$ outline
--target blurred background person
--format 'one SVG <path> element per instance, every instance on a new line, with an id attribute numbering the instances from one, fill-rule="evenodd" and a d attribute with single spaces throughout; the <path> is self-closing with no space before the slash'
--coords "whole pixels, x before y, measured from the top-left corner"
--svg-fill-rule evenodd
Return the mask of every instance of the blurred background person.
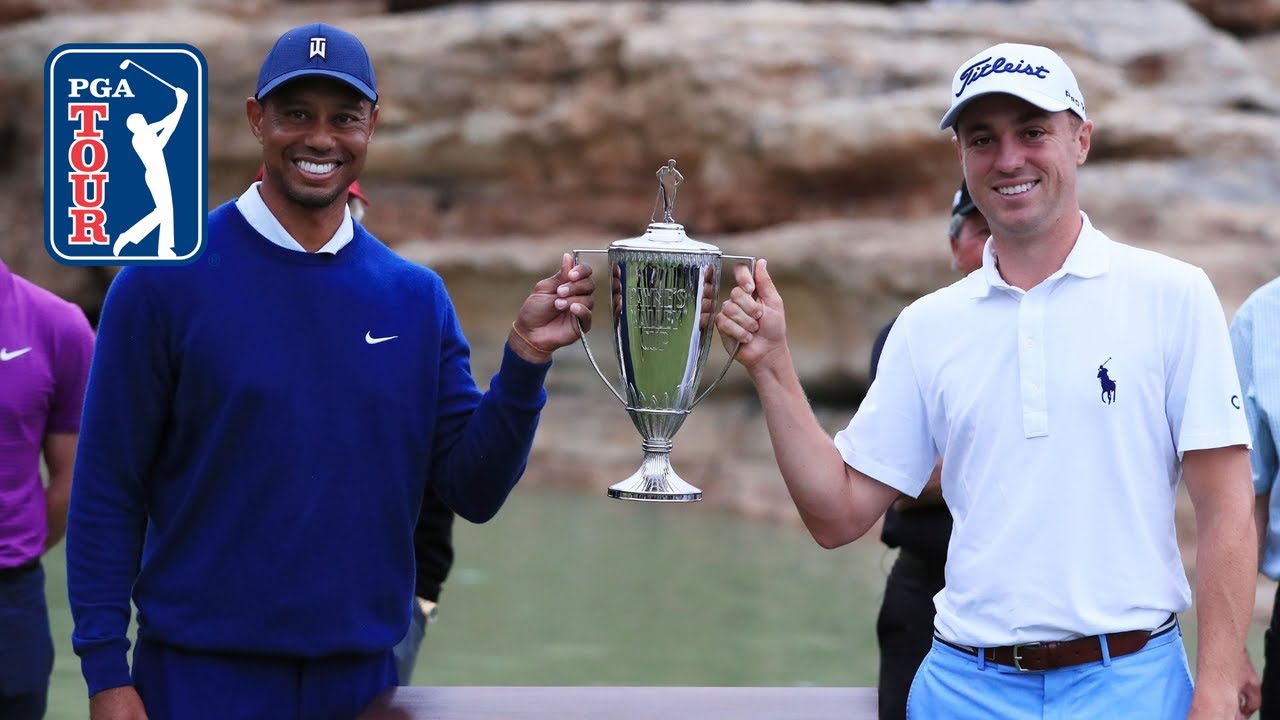
<path id="1" fill-rule="evenodd" d="M 1258 534 L 1260 573 L 1274 580 L 1280 578 L 1280 493 L 1274 492 L 1277 477 L 1280 473 L 1280 451 L 1276 442 L 1280 435 L 1280 292 L 1280 279 L 1275 279 L 1257 290 L 1238 309 L 1230 327 L 1233 347 L 1241 384 L 1241 396 L 1232 398 L 1232 403 L 1243 403 L 1253 439 L 1250 457 L 1255 496 L 1255 521 Z M 1273 602 L 1269 626 L 1264 639 L 1264 660 L 1260 693 L 1260 717 L 1264 720 L 1280 719 L 1280 612 L 1280 603 Z M 1257 674 L 1250 664 L 1245 670 L 1246 675 Z"/>
<path id="2" fill-rule="evenodd" d="M 452 532 L 455 514 L 439 497 L 434 489 L 428 487 L 415 530 L 415 560 L 416 576 L 410 628 L 405 637 L 394 648 L 399 685 L 410 685 L 418 657 L 428 629 L 438 619 L 440 595 L 453 563 L 454 555 Z"/>
<path id="3" fill-rule="evenodd" d="M 888 576 L 876 626 L 880 655 L 878 690 L 879 716 L 882 720 L 901 720 L 905 718 L 907 697 L 917 669 L 932 645 L 935 610 L 933 598 L 945 585 L 944 569 L 952 519 L 941 493 L 941 466 L 939 462 L 919 498 L 902 495 L 887 511 L 882 526 L 881 539 L 888 547 L 900 550 Z M 948 232 L 952 268 L 966 275 L 981 267 L 983 249 L 990 233 L 986 220 L 974 204 L 963 182 L 953 198 Z M 890 322 L 880 332 L 873 347 L 869 378 L 874 381 L 881 351 L 894 322 Z"/>

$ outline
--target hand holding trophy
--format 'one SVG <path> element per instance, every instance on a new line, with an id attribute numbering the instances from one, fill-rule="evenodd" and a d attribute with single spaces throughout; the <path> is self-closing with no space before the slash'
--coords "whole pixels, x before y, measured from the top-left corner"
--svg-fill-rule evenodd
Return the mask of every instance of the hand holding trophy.
<path id="1" fill-rule="evenodd" d="M 752 257 L 723 255 L 717 247 L 688 238 L 682 225 L 675 222 L 672 215 L 676 193 L 683 180 L 672 159 L 657 172 L 659 186 L 656 204 L 661 206 L 662 221 L 651 222 L 643 236 L 613 242 L 607 250 L 574 250 L 575 265 L 581 253 L 607 253 L 612 281 L 611 313 L 614 343 L 622 386 L 621 393 L 609 379 L 594 357 L 585 334 L 580 337 L 589 360 L 606 385 L 625 406 L 643 441 L 644 459 L 637 473 L 607 489 L 609 497 L 652 502 L 691 502 L 701 500 L 702 491 L 683 480 L 672 468 L 669 457 L 674 436 L 693 407 L 722 379 L 732 363 L 732 353 L 723 370 L 705 391 L 698 393 L 702 371 L 710 354 L 711 320 L 716 310 L 723 260 L 755 265 Z"/>

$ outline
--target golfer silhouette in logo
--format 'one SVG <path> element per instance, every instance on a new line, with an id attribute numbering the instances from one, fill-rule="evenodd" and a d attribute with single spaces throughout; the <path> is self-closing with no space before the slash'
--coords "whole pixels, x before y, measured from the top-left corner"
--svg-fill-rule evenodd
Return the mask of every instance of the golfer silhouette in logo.
<path id="1" fill-rule="evenodd" d="M 163 150 L 177 126 L 189 95 L 185 90 L 173 86 L 129 60 L 125 60 L 120 69 L 133 65 L 172 89 L 177 99 L 175 110 L 158 122 L 149 124 L 141 113 L 132 113 L 126 120 L 126 126 L 133 134 L 132 145 L 144 167 L 144 179 L 155 204 L 155 208 L 118 236 L 113 246 L 113 254 L 118 257 L 125 246 L 139 242 L 158 226 L 160 230 L 156 257 L 171 259 L 177 257 L 174 251 L 174 213 L 171 184 Z"/>
<path id="2" fill-rule="evenodd" d="M 1112 358 L 1108 358 L 1108 360 L 1099 366 L 1097 376 L 1101 384 L 1101 398 L 1104 404 L 1111 404 L 1115 402 L 1116 392 L 1116 384 L 1109 376 L 1108 371 L 1105 367 L 1106 363 Z"/>

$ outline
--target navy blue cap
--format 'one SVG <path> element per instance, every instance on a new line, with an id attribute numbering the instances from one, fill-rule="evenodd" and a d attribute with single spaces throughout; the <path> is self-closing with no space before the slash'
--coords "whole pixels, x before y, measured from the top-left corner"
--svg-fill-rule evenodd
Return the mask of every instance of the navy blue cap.
<path id="1" fill-rule="evenodd" d="M 954 196 L 951 213 L 954 216 L 958 215 L 963 216 L 967 215 L 975 210 L 976 206 L 967 190 L 966 184 L 963 181 Z"/>
<path id="2" fill-rule="evenodd" d="M 376 80 L 371 60 L 363 44 L 354 35 L 326 23 L 314 23 L 291 29 L 283 34 L 268 53 L 260 70 L 255 97 L 259 100 L 284 83 L 300 77 L 318 75 L 331 77 L 351 86 L 372 102 L 377 103 Z"/>
<path id="3" fill-rule="evenodd" d="M 953 197 L 950 221 L 948 229 L 948 238 L 958 238 L 966 217 L 977 210 L 976 206 L 968 191 L 966 185 L 963 181 Z"/>

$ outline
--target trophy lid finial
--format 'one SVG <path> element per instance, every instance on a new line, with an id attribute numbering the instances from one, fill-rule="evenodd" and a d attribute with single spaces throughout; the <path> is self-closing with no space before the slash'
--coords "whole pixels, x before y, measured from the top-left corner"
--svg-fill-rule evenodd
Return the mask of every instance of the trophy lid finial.
<path id="1" fill-rule="evenodd" d="M 676 167 L 675 159 L 669 159 L 667 164 L 661 167 L 656 173 L 659 185 L 658 193 L 655 203 L 655 214 L 660 203 L 662 210 L 662 223 L 675 223 L 672 214 L 678 187 L 683 181 L 683 177 Z M 653 214 L 650 221 L 654 220 Z"/>
<path id="2" fill-rule="evenodd" d="M 673 219 L 673 209 L 678 189 L 685 179 L 676 168 L 676 160 L 671 159 L 656 172 L 659 187 L 650 223 L 644 234 L 638 237 L 619 240 L 610 245 L 610 251 L 682 253 L 695 254 L 721 254 L 716 246 L 691 239 L 686 233 L 684 227 Z M 662 213 L 661 220 L 657 220 L 659 206 Z"/>

